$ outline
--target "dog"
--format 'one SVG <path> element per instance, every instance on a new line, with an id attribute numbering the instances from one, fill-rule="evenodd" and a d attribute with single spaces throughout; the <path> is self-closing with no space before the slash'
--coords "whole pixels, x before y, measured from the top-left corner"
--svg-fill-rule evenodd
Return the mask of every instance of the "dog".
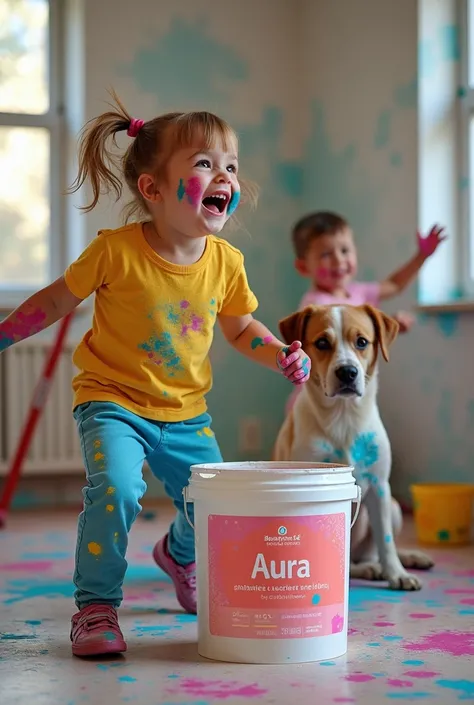
<path id="1" fill-rule="evenodd" d="M 351 535 L 351 578 L 387 581 L 392 589 L 417 590 L 422 587 L 418 577 L 407 572 L 406 568 L 428 569 L 434 565 L 427 555 L 418 551 L 397 551 L 394 536 L 401 530 L 402 514 L 398 503 L 392 498 L 389 481 L 391 466 L 391 447 L 377 406 L 378 356 L 380 351 L 385 361 L 389 360 L 389 348 L 397 336 L 399 326 L 395 320 L 372 306 L 331 305 L 327 306 L 310 306 L 280 321 L 279 328 L 285 343 L 299 339 L 312 364 L 310 378 L 302 388 L 278 435 L 273 456 L 276 461 L 303 461 L 326 462 L 353 465 L 357 484 L 361 487 L 362 506 Z"/>

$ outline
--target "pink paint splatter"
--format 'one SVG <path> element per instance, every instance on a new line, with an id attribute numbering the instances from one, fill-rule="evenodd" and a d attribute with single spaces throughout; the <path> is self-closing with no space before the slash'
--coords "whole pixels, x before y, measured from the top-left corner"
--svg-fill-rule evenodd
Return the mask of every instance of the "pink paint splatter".
<path id="1" fill-rule="evenodd" d="M 411 681 L 396 679 L 387 679 L 387 684 L 390 686 L 400 688 L 409 688 L 413 687 L 413 682 Z"/>
<path id="2" fill-rule="evenodd" d="M 474 632 L 462 632 L 446 631 L 436 633 L 428 634 L 418 641 L 404 644 L 403 648 L 409 651 L 435 651 L 456 656 L 474 655 Z"/>
<path id="3" fill-rule="evenodd" d="M 474 577 L 474 570 L 465 570 L 463 571 L 455 572 L 452 574 L 456 577 Z"/>
<path id="4" fill-rule="evenodd" d="M 357 634 L 361 633 L 358 630 L 354 628 L 349 628 L 348 631 L 348 636 L 351 636 Z"/>
<path id="5" fill-rule="evenodd" d="M 354 673 L 345 677 L 345 681 L 346 680 L 350 682 L 361 683 L 368 682 L 376 679 L 375 678 L 375 677 L 369 674 L 358 673 Z"/>
<path id="6" fill-rule="evenodd" d="M 36 309 L 29 313 L 18 313 L 13 320 L 3 322 L 1 328 L 1 336 L 7 338 L 17 341 L 23 339 L 36 333 L 42 329 L 47 315 L 40 309 Z"/>
<path id="7" fill-rule="evenodd" d="M 189 203 L 194 206 L 201 202 L 202 192 L 201 183 L 198 177 L 191 177 L 188 181 L 186 187 L 186 194 L 188 198 Z"/>
<path id="8" fill-rule="evenodd" d="M 460 600 L 460 604 L 469 605 L 474 605 L 474 598 L 465 598 Z"/>
<path id="9" fill-rule="evenodd" d="M 435 617 L 435 615 L 430 613 L 413 613 L 409 614 L 409 617 L 415 619 L 427 619 Z"/>
<path id="10" fill-rule="evenodd" d="M 342 632 L 344 624 L 344 618 L 338 614 L 336 614 L 332 619 L 332 633 L 338 633 Z"/>
<path id="11" fill-rule="evenodd" d="M 185 300 L 182 300 L 180 303 L 180 308 L 183 309 L 187 309 L 190 305 L 189 301 Z"/>
<path id="12" fill-rule="evenodd" d="M 273 336 L 269 335 L 270 336 L 266 336 L 263 338 L 263 342 L 264 344 L 268 344 L 273 341 Z"/>
<path id="13" fill-rule="evenodd" d="M 448 589 L 443 592 L 446 594 L 456 595 L 469 594 L 474 594 L 474 589 Z"/>
<path id="14" fill-rule="evenodd" d="M 374 622 L 373 626 L 382 627 L 390 627 L 395 626 L 395 624 L 391 622 L 387 622 L 381 621 L 379 622 Z"/>
<path id="15" fill-rule="evenodd" d="M 218 680 L 214 681 L 210 680 L 209 681 L 194 679 L 185 679 L 180 682 L 179 692 L 195 697 L 200 697 L 220 699 L 224 700 L 233 697 L 243 697 L 250 698 L 259 697 L 267 693 L 267 690 L 257 686 L 256 684 L 242 685 L 235 681 L 229 681 L 227 682 Z M 169 691 L 173 693 L 178 691 Z"/>
<path id="16" fill-rule="evenodd" d="M 403 675 L 407 676 L 411 678 L 420 679 L 427 679 L 435 677 L 439 675 L 439 672 L 426 671 L 418 670 L 419 671 L 415 670 L 411 671 L 406 671 Z"/>
<path id="17" fill-rule="evenodd" d="M 204 319 L 200 317 L 199 318 L 196 314 L 192 314 L 191 319 L 191 329 L 196 332 L 201 332 L 204 321 Z"/>
<path id="18" fill-rule="evenodd" d="M 11 572 L 17 571 L 22 572 L 33 572 L 33 573 L 51 570 L 54 564 L 54 561 L 30 561 L 32 562 L 13 563 L 0 565 L 0 571 Z"/>

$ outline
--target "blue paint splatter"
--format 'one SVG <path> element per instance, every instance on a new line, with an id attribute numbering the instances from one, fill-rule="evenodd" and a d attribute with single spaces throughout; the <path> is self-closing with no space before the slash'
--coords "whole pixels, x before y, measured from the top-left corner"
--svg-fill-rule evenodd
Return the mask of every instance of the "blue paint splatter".
<path id="1" fill-rule="evenodd" d="M 275 175 L 280 184 L 282 189 L 291 197 L 296 198 L 301 196 L 303 192 L 304 180 L 304 170 L 301 164 L 293 162 L 281 162 L 276 165 L 276 173 Z"/>
<path id="2" fill-rule="evenodd" d="M 160 110 L 164 108 L 163 100 L 169 108 L 179 105 L 181 109 L 196 109 L 196 105 L 205 106 L 212 110 L 229 103 L 236 82 L 244 80 L 248 74 L 247 64 L 229 44 L 219 42 L 209 31 L 209 25 L 206 18 L 191 22 L 177 18 L 172 20 L 168 32 L 159 36 L 147 47 L 137 51 L 131 63 L 117 67 L 121 74 L 132 78 L 137 88 L 156 97 L 160 94 Z M 200 57 L 198 62 L 192 57 Z"/>
<path id="3" fill-rule="evenodd" d="M 125 676 L 121 676 L 116 679 L 120 682 L 125 682 L 129 683 L 136 682 L 137 680 L 137 678 L 131 676 L 123 675 Z"/>
<path id="4" fill-rule="evenodd" d="M 424 665 L 425 662 L 422 660 L 413 659 L 409 659 L 402 662 L 402 665 L 413 666 L 419 666 Z"/>
<path id="5" fill-rule="evenodd" d="M 72 598 L 74 589 L 72 581 L 52 583 L 47 582 L 43 583 L 31 579 L 27 580 L 15 580 L 7 582 L 6 595 L 14 595 L 3 601 L 6 604 L 10 604 L 40 597 L 51 599 L 59 597 Z"/>
<path id="6" fill-rule="evenodd" d="M 403 162 L 403 160 L 402 156 L 400 152 L 392 152 L 390 156 L 390 162 L 392 166 L 396 168 L 401 166 Z"/>
<path id="7" fill-rule="evenodd" d="M 454 690 L 459 691 L 465 696 L 474 697 L 474 681 L 466 680 L 452 680 L 442 679 L 435 681 L 435 684 L 442 688 L 450 689 Z M 459 699 L 468 699 L 462 697 Z"/>
<path id="8" fill-rule="evenodd" d="M 456 333 L 458 329 L 459 321 L 460 317 L 458 313 L 454 312 L 446 312 L 448 313 L 437 314 L 435 318 L 437 326 L 440 331 L 444 337 L 449 338 L 453 337 Z"/>
<path id="9" fill-rule="evenodd" d="M 177 190 L 177 197 L 179 201 L 182 201 L 186 192 L 186 188 L 183 179 L 180 179 Z"/>
<path id="10" fill-rule="evenodd" d="M 311 601 L 313 605 L 317 605 L 320 603 L 321 597 L 319 594 L 314 594 Z"/>
<path id="11" fill-rule="evenodd" d="M 416 77 L 406 84 L 403 84 L 397 87 L 395 91 L 395 102 L 400 108 L 409 109 L 417 107 L 418 87 L 417 77 Z"/>
<path id="12" fill-rule="evenodd" d="M 391 535 L 385 535 L 384 539 L 385 543 L 391 543 L 392 539 Z"/>
<path id="13" fill-rule="evenodd" d="M 432 41 L 424 40 L 418 44 L 418 57 L 419 74 L 422 79 L 433 77 L 436 69 L 436 58 Z"/>
<path id="14" fill-rule="evenodd" d="M 24 635 L 16 634 L 4 633 L 0 635 L 0 640 L 32 640 L 37 638 L 37 636 L 35 635 Z"/>
<path id="15" fill-rule="evenodd" d="M 3 333 L 0 333 L 0 352 L 4 351 L 5 350 L 9 347 L 14 344 L 14 339 L 9 337 Z"/>
<path id="16" fill-rule="evenodd" d="M 459 61 L 461 56 L 459 36 L 459 29 L 457 25 L 446 25 L 440 29 L 440 37 L 443 57 L 445 61 Z"/>
<path id="17" fill-rule="evenodd" d="M 179 373 L 183 373 L 185 369 L 172 343 L 172 337 L 170 333 L 166 331 L 158 335 L 151 336 L 148 342 L 139 344 L 138 348 L 148 353 L 150 357 L 157 357 L 156 363 L 162 362 L 170 377 L 174 377 Z"/>
<path id="18" fill-rule="evenodd" d="M 386 641 L 399 641 L 403 639 L 403 637 L 395 635 L 387 635 L 382 638 Z"/>
<path id="19" fill-rule="evenodd" d="M 227 210 L 227 214 L 230 216 L 234 213 L 238 206 L 240 201 L 241 196 L 240 191 L 234 191 L 228 205 Z"/>
<path id="20" fill-rule="evenodd" d="M 21 555 L 21 560 L 58 560 L 67 559 L 73 556 L 71 552 L 49 552 L 41 553 L 29 552 Z"/>
<path id="21" fill-rule="evenodd" d="M 376 128 L 374 139 L 374 145 L 376 149 L 386 147 L 389 142 L 390 138 L 391 126 L 391 122 L 392 118 L 390 110 L 383 110 L 379 115 L 377 119 L 377 123 Z"/>
<path id="22" fill-rule="evenodd" d="M 375 464 L 378 460 L 379 456 L 378 446 L 375 440 L 376 436 L 375 432 L 370 432 L 357 436 L 351 446 L 350 453 L 354 463 L 359 467 L 368 468 Z"/>
<path id="23" fill-rule="evenodd" d="M 386 697 L 391 699 L 408 700 L 422 699 L 427 698 L 431 698 L 432 694 L 428 692 L 418 691 L 411 691 L 407 692 L 390 692 L 386 694 Z"/>
<path id="24" fill-rule="evenodd" d="M 305 375 L 308 375 L 310 371 L 310 364 L 308 356 L 303 359 L 302 368 Z"/>
<path id="25" fill-rule="evenodd" d="M 335 662 L 331 661 L 323 661 L 318 664 L 321 666 L 335 666 L 336 664 Z"/>
<path id="26" fill-rule="evenodd" d="M 368 645 L 366 646 L 371 647 L 379 647 L 380 645 L 380 643 L 378 642 L 370 642 L 366 644 Z"/>
<path id="27" fill-rule="evenodd" d="M 25 622 L 23 623 L 33 626 L 37 626 L 42 624 L 42 621 L 40 620 L 25 620 Z"/>

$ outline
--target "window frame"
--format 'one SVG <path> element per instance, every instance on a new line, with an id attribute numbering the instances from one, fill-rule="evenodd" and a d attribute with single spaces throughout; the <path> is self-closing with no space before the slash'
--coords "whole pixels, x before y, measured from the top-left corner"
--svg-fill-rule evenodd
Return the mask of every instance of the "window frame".
<path id="1" fill-rule="evenodd" d="M 460 59 L 459 74 L 461 91 L 458 96 L 459 114 L 459 164 L 460 170 L 459 193 L 459 227 L 460 231 L 459 254 L 459 264 L 460 282 L 464 296 L 471 299 L 474 295 L 474 141 L 474 74 L 470 77 L 469 65 L 474 62 L 474 47 L 470 51 L 470 46 L 474 41 L 474 0 L 458 0 L 458 19 L 460 50 Z M 471 27 L 470 16 L 473 21 Z M 465 180 L 467 185 L 462 185 Z"/>
<path id="2" fill-rule="evenodd" d="M 0 127 L 30 127 L 48 129 L 50 137 L 49 162 L 50 167 L 49 182 L 50 226 L 49 230 L 47 271 L 45 284 L 61 275 L 66 265 L 65 214 L 62 195 L 64 189 L 66 168 L 65 158 L 64 89 L 64 68 L 63 64 L 65 27 L 64 3 L 60 0 L 48 0 L 49 10 L 48 43 L 49 55 L 48 59 L 49 99 L 49 110 L 42 114 L 0 112 Z M 37 287 L 18 287 L 0 282 L 0 310 L 8 311 L 16 307 L 26 298 L 36 291 Z"/>

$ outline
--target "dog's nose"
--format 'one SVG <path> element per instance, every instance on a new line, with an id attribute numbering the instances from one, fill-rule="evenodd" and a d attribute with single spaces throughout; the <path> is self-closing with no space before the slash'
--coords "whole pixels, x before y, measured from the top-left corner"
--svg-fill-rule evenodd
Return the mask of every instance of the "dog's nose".
<path id="1" fill-rule="evenodd" d="M 354 382 L 358 375 L 358 369 L 353 365 L 342 365 L 335 370 L 336 377 L 344 384 L 350 384 Z"/>

